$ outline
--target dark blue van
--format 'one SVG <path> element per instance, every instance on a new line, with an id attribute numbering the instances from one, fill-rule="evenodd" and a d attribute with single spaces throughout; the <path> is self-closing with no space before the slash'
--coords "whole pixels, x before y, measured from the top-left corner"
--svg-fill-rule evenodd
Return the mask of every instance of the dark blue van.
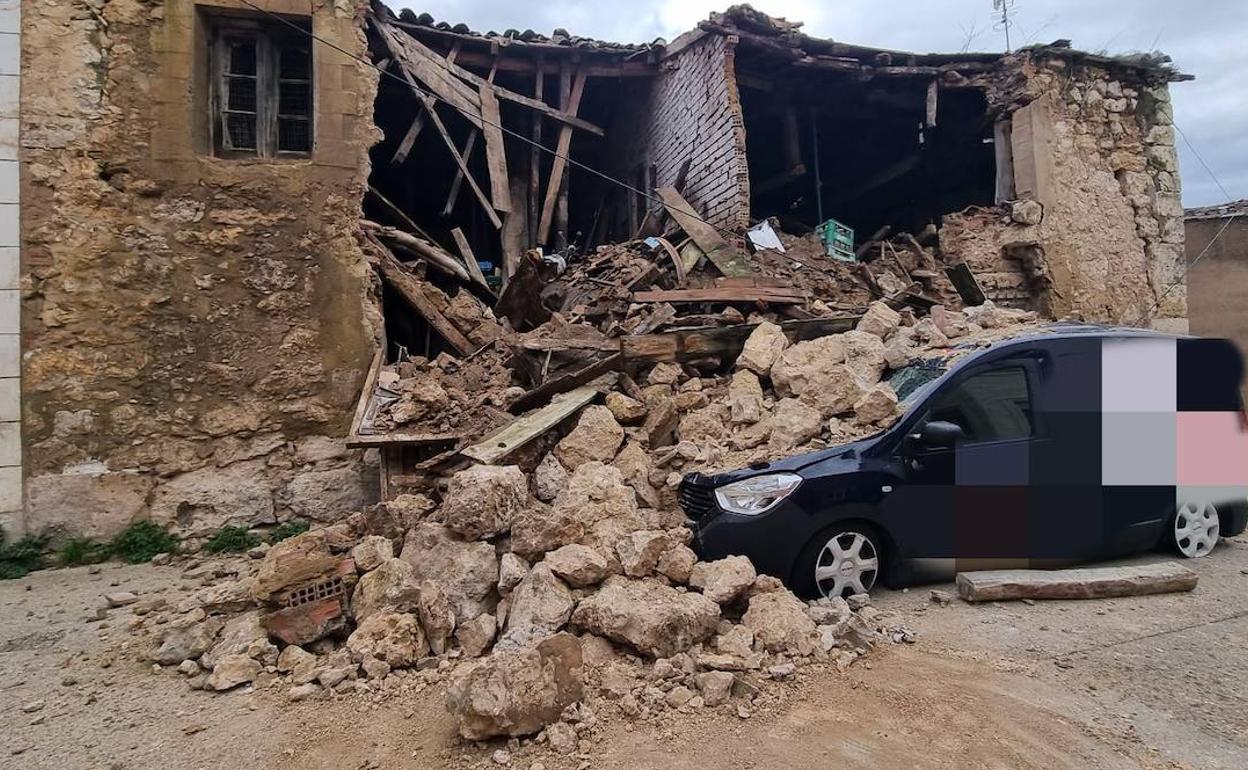
<path id="1" fill-rule="evenodd" d="M 808 596 L 848 594 L 870 590 L 878 579 L 890 585 L 950 577 L 954 571 L 994 567 L 1041 567 L 1115 556 L 1164 545 L 1185 557 L 1204 557 L 1222 537 L 1242 533 L 1248 513 L 1248 424 L 1241 393 L 1245 365 L 1239 351 L 1227 340 L 1178 337 L 1140 330 L 1056 324 L 1037 334 L 1004 340 L 970 352 L 954 348 L 948 357 L 913 362 L 890 376 L 905 413 L 892 427 L 865 440 L 718 475 L 690 474 L 681 482 L 680 501 L 695 530 L 694 546 L 703 560 L 743 553 L 761 572 L 781 577 L 793 589 Z"/>

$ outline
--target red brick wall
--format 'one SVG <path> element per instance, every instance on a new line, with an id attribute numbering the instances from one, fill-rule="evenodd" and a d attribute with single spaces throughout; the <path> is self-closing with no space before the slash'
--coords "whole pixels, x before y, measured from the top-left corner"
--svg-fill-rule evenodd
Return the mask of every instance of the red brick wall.
<path id="1" fill-rule="evenodd" d="M 641 111 L 630 162 L 656 166 L 656 186 L 671 185 L 685 159 L 693 157 L 683 196 L 714 225 L 731 229 L 748 225 L 749 205 L 744 126 L 734 73 L 733 54 L 736 38 L 711 34 L 690 45 L 665 62 Z"/>

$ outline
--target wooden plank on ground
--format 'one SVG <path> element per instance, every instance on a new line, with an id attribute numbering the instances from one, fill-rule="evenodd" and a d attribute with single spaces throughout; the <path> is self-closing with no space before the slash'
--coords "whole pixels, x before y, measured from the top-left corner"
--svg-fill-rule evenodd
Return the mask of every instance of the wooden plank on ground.
<path id="1" fill-rule="evenodd" d="M 557 395 L 581 386 L 609 372 L 619 369 L 622 364 L 622 356 L 618 353 L 613 353 L 605 358 L 543 384 L 521 396 L 509 406 L 509 411 L 516 415 L 541 405 Z"/>
<path id="2" fill-rule="evenodd" d="M 586 385 L 557 396 L 546 406 L 530 414 L 520 417 L 476 443 L 462 450 L 461 453 L 483 464 L 493 464 L 505 458 L 511 453 L 544 434 L 594 400 L 599 394 L 598 387 Z"/>
<path id="3" fill-rule="evenodd" d="M 488 289 L 488 284 L 471 247 L 461 229 L 457 227 L 451 230 L 451 234 L 472 278 L 480 284 Z"/>
<path id="4" fill-rule="evenodd" d="M 510 189 L 498 101 L 493 87 L 484 81 L 479 88 L 483 129 L 482 130 L 485 140 L 487 164 L 491 185 L 491 197 L 495 210 L 502 212 L 510 212 L 512 208 L 510 197 Z"/>
<path id="5" fill-rule="evenodd" d="M 672 186 L 656 188 L 656 193 L 668 213 L 725 276 L 743 276 L 751 273 L 748 264 L 739 250 L 733 248 L 712 225 L 702 220 L 689 203 Z"/>
<path id="6" fill-rule="evenodd" d="M 625 363 L 646 362 L 683 362 L 714 357 L 737 357 L 756 324 L 741 324 L 727 327 L 703 327 L 675 330 L 663 333 L 629 336 L 620 338 L 622 356 Z M 846 317 L 788 321 L 779 324 L 792 343 L 852 330 L 862 316 L 855 315 Z"/>
<path id="7" fill-rule="evenodd" d="M 1180 563 L 1172 562 L 1116 567 L 1086 568 L 1058 570 L 995 570 L 964 572 L 957 575 L 958 595 L 970 602 L 995 601 L 1017 599 L 1091 599 L 1190 591 L 1196 587 L 1199 578 L 1195 572 Z"/>
<path id="8" fill-rule="evenodd" d="M 724 287 L 726 288 L 643 291 L 634 293 L 632 298 L 634 302 L 644 303 L 661 302 L 680 303 L 703 302 L 768 302 L 782 304 L 797 304 L 806 301 L 807 295 L 800 290 L 789 288 L 755 287 Z"/>
<path id="9" fill-rule="evenodd" d="M 538 228 L 538 243 L 543 244 L 547 242 L 563 175 L 565 173 L 571 138 L 571 128 L 566 125 L 561 128 L 557 141 L 556 154 L 554 158 L 545 196 Z M 582 70 L 576 74 L 572 87 L 567 110 L 569 114 L 575 115 L 578 111 L 587 77 Z"/>
<path id="10" fill-rule="evenodd" d="M 969 267 L 964 261 L 946 268 L 946 273 L 954 287 L 965 304 L 969 306 L 977 306 L 983 304 L 986 299 L 986 295 Z"/>
<path id="11" fill-rule="evenodd" d="M 407 271 L 389 251 L 382 253 L 379 265 L 383 277 L 429 324 L 452 348 L 462 356 L 470 355 L 476 348 L 437 308 L 424 294 L 422 281 Z"/>

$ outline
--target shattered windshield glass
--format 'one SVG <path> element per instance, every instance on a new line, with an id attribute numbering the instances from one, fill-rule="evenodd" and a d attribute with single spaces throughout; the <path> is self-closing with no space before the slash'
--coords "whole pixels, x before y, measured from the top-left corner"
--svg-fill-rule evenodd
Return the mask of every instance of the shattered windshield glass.
<path id="1" fill-rule="evenodd" d="M 947 371 L 947 362 L 942 359 L 929 359 L 914 362 L 898 370 L 888 378 L 888 382 L 893 388 L 903 409 L 908 411 L 930 388 L 931 384 Z"/>

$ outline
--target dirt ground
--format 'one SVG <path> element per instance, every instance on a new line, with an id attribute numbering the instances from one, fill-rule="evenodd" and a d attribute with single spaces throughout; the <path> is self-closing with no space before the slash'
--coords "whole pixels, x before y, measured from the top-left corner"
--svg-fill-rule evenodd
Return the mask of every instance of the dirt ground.
<path id="1" fill-rule="evenodd" d="M 1248 768 L 1248 675 L 1242 663 L 1248 631 L 1248 539 L 1225 542 L 1211 557 L 1192 562 L 1202 580 L 1193 594 L 1116 600 L 939 606 L 929 601 L 929 587 L 877 594 L 874 603 L 919 633 L 917 645 L 888 645 L 842 674 L 823 664 L 802 669 L 778 700 L 765 702 L 743 719 L 733 705 L 633 723 L 603 706 L 586 755 L 558 756 L 536 746 L 511 746 L 511 767 L 528 770 L 536 761 L 549 770 L 668 767 L 676 770 L 833 767 L 1018 768 Z M 388 768 L 495 767 L 490 754 L 505 744 L 469 745 L 457 740 L 438 685 L 412 684 L 391 692 L 338 696 L 326 701 L 288 703 L 280 689 L 214 694 L 192 691 L 174 671 L 154 672 L 135 658 L 127 625 L 140 622 L 128 608 L 110 610 L 105 620 L 91 620 L 105 592 L 121 590 L 172 601 L 201 583 L 183 576 L 184 566 L 108 566 L 47 571 L 0 584 L 0 766 L 7 768 L 198 768 L 215 767 Z"/>

